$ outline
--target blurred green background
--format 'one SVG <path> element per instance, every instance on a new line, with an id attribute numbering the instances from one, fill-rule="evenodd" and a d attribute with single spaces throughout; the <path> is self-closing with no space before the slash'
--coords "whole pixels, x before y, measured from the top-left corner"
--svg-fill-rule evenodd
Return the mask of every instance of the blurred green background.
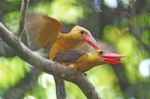
<path id="1" fill-rule="evenodd" d="M 89 29 L 98 41 L 102 49 L 113 52 L 116 52 L 126 56 L 123 60 L 122 58 L 123 64 L 121 65 L 102 65 L 94 68 L 87 72 L 87 77 L 95 87 L 98 93 L 102 99 L 150 99 L 150 6 L 150 0 L 30 0 L 29 8 L 28 10 L 33 12 L 42 13 L 55 18 L 63 23 L 62 31 L 67 32 L 75 25 L 77 24 Z M 56 99 L 55 95 L 55 91 L 54 82 L 52 76 L 44 73 L 42 73 L 37 70 L 33 70 L 32 66 L 25 62 L 15 55 L 15 54 L 0 38 L 0 99 Z M 21 0 L 1 0 L 0 5 L 0 21 L 4 23 L 9 29 L 15 33 L 17 30 L 18 25 Z M 69 82 L 66 82 L 68 97 L 67 95 L 67 99 L 84 99 L 86 98 L 77 86 Z"/>

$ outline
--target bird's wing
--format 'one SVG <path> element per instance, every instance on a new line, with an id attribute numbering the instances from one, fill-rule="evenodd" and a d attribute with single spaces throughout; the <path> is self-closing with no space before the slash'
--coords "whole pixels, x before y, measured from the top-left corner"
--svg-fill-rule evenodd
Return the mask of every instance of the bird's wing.
<path id="1" fill-rule="evenodd" d="M 25 28 L 27 32 L 29 41 L 29 46 L 30 48 L 35 50 L 36 49 L 42 48 L 45 47 L 50 47 L 54 42 L 59 33 L 61 27 L 61 23 L 55 19 L 44 15 L 32 13 L 28 13 L 25 20 Z"/>
<path id="2" fill-rule="evenodd" d="M 85 51 L 77 50 L 69 50 L 67 51 L 66 51 L 58 55 L 56 55 L 56 58 L 55 56 L 54 61 L 61 62 L 76 62 L 79 58 L 85 54 L 87 53 Z"/>

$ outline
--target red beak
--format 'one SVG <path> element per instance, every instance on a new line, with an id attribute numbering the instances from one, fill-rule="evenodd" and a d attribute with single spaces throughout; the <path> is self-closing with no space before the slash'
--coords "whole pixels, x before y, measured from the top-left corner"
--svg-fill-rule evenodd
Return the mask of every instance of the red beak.
<path id="1" fill-rule="evenodd" d="M 95 39 L 94 39 L 92 35 L 83 35 L 83 39 L 87 42 L 93 47 L 96 49 L 99 49 L 99 46 Z"/>
<path id="2" fill-rule="evenodd" d="M 104 53 L 102 56 L 105 62 L 109 64 L 121 64 L 123 63 L 118 60 L 119 59 L 125 57 L 123 56 L 118 54 L 112 53 Z"/>

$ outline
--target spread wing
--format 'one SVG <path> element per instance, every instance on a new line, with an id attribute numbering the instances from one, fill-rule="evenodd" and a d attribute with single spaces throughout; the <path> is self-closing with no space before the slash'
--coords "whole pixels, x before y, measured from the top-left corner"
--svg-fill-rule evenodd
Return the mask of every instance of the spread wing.
<path id="1" fill-rule="evenodd" d="M 58 55 L 56 55 L 56 58 L 55 56 L 54 61 L 61 62 L 75 62 L 76 61 L 87 52 L 79 50 L 69 50 L 67 51 L 66 51 Z"/>
<path id="2" fill-rule="evenodd" d="M 27 32 L 29 41 L 29 46 L 30 48 L 35 50 L 36 49 L 37 49 L 45 47 L 49 47 L 51 46 L 58 35 L 61 27 L 61 23 L 55 19 L 49 17 L 44 15 L 32 13 L 31 13 L 27 14 L 27 16 L 25 22 L 25 28 Z"/>

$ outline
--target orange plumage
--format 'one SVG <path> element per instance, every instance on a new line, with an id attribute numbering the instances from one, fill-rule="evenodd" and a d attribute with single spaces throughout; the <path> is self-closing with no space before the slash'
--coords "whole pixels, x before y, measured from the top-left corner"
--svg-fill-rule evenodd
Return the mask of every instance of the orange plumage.
<path id="1" fill-rule="evenodd" d="M 76 71 L 82 72 L 80 73 L 85 72 L 94 67 L 102 64 L 121 64 L 121 62 L 116 59 L 119 59 L 123 57 L 123 56 L 116 54 L 104 51 L 98 50 L 97 50 L 93 52 L 87 52 L 79 50 L 69 50 L 67 51 L 66 51 L 58 55 L 55 55 L 57 56 L 53 59 L 58 62 L 59 62 L 64 65 L 66 66 L 70 66 L 76 69 L 78 70 Z"/>

